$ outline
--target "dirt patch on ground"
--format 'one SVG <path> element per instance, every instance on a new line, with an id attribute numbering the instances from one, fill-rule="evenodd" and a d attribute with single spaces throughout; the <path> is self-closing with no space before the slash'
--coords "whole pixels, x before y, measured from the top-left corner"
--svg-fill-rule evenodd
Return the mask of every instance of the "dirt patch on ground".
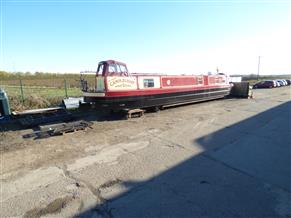
<path id="1" fill-rule="evenodd" d="M 26 212 L 24 215 L 24 218 L 38 218 L 45 215 L 50 214 L 58 213 L 59 212 L 64 208 L 65 208 L 68 203 L 73 200 L 73 197 L 71 196 L 67 196 L 63 198 L 58 198 L 53 201 L 54 202 L 49 203 L 46 207 L 42 208 L 35 208 Z"/>

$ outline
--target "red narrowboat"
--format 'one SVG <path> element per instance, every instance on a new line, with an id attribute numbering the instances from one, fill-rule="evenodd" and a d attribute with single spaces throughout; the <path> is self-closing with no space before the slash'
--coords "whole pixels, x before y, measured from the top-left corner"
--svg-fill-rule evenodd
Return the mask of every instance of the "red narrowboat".
<path id="1" fill-rule="evenodd" d="M 95 104 L 95 107 L 100 107 L 117 110 L 122 109 L 149 108 L 158 108 L 167 106 L 208 100 L 222 98 L 229 94 L 231 88 L 227 76 L 223 74 L 211 75 L 173 75 L 151 74 L 143 74 L 129 73 L 126 64 L 124 63 L 112 60 L 99 62 L 97 70 L 91 78 L 91 84 L 89 84 L 89 80 L 85 80 L 84 73 L 81 78 L 81 83 L 84 99 L 85 102 Z"/>

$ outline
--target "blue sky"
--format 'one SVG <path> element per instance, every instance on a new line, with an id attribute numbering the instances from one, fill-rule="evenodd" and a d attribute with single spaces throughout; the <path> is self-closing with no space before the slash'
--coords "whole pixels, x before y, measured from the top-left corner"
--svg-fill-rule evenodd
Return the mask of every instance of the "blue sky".
<path id="1" fill-rule="evenodd" d="M 290 1 L 186 1 L 100 1 L 96 0 L 86 1 L 43 1 L 1 0 L 1 70 L 13 71 L 78 72 L 82 70 L 94 70 L 99 60 L 114 59 L 126 62 L 130 70 L 135 72 L 166 73 L 191 73 L 196 74 L 214 71 L 217 67 L 221 70 L 231 74 L 240 73 L 257 73 L 257 56 L 261 56 L 261 71 L 266 74 L 291 73 L 291 63 L 288 59 L 290 44 L 289 36 L 291 27 L 290 10 Z"/>

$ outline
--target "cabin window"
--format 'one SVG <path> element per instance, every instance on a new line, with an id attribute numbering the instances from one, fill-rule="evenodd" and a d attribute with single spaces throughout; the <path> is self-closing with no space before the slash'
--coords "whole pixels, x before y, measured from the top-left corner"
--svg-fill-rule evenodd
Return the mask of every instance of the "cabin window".
<path id="1" fill-rule="evenodd" d="M 198 84 L 203 84 L 203 78 L 202 77 L 198 77 Z"/>
<path id="2" fill-rule="evenodd" d="M 118 65 L 120 64 L 117 65 L 118 73 L 122 76 L 128 76 L 128 73 L 126 67 L 123 65 Z"/>
<path id="3" fill-rule="evenodd" d="M 144 88 L 147 88 L 154 87 L 154 79 L 145 79 L 143 80 L 144 84 Z"/>
<path id="4" fill-rule="evenodd" d="M 116 65 L 117 71 L 118 72 L 116 73 L 121 74 L 121 69 L 119 64 Z"/>
<path id="5" fill-rule="evenodd" d="M 127 70 L 125 66 L 124 65 L 120 65 L 121 72 L 123 73 L 127 73 Z"/>
<path id="6" fill-rule="evenodd" d="M 99 75 L 102 76 L 104 67 L 103 63 L 102 65 L 101 63 L 98 67 L 97 72 L 98 77 Z"/>
<path id="7" fill-rule="evenodd" d="M 111 73 L 116 73 L 117 72 L 116 65 L 114 64 L 110 64 L 108 68 L 108 72 Z"/>

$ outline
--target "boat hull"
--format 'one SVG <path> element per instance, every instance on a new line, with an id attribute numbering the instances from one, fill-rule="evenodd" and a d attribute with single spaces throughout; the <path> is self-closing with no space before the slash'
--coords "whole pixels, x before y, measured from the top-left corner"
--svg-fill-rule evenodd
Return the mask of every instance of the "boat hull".
<path id="1" fill-rule="evenodd" d="M 87 102 L 93 103 L 96 108 L 105 108 L 117 110 L 126 109 L 144 108 L 159 107 L 164 107 L 173 105 L 184 104 L 222 98 L 228 95 L 230 91 L 230 87 L 223 87 L 221 88 L 217 88 L 201 89 L 188 91 L 178 92 L 166 93 L 147 95 L 123 96 L 106 97 L 94 96 L 84 96 L 84 101 Z"/>

